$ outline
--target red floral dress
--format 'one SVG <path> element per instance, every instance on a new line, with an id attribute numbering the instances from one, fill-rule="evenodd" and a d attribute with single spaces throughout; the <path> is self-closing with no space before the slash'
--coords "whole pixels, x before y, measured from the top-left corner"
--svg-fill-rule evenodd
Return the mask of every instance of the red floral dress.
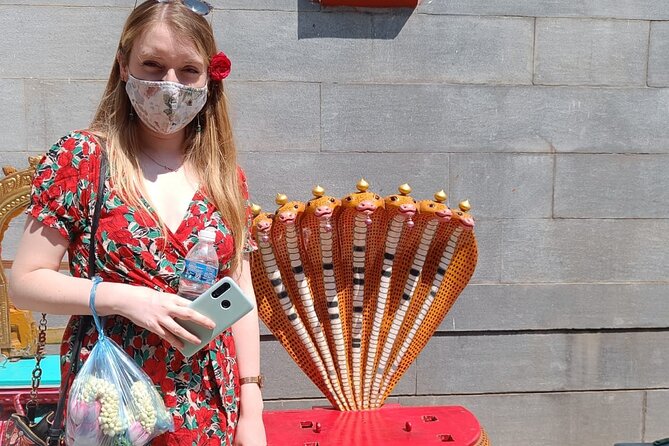
<path id="1" fill-rule="evenodd" d="M 237 421 L 239 389 L 234 341 L 229 329 L 196 354 L 188 359 L 168 343 L 149 331 L 135 325 L 122 316 L 108 316 L 105 323 L 106 334 L 120 345 L 146 371 L 163 395 L 166 405 L 174 416 L 175 432 L 165 434 L 153 440 L 151 445 L 231 445 Z M 103 205 L 96 240 L 97 271 L 104 281 L 121 282 L 176 293 L 185 255 L 197 241 L 197 231 L 210 226 L 218 229 L 215 243 L 221 267 L 219 277 L 228 274 L 234 247 L 232 235 L 219 213 L 201 190 L 197 191 L 178 230 L 164 234 L 152 212 L 128 204 L 119 196 L 107 173 Z M 63 138 L 50 149 L 37 168 L 28 214 L 45 224 L 58 230 L 69 242 L 68 254 L 71 274 L 77 277 L 87 277 L 90 224 L 94 209 L 101 149 L 95 137 L 87 132 L 75 132 Z M 65 331 L 61 351 L 63 377 L 70 365 L 69 352 L 74 341 L 73 331 L 80 323 L 80 316 L 72 316 Z M 81 357 L 84 361 L 97 338 L 95 328 L 91 326 L 84 337 Z M 239 169 L 244 195 L 248 198 L 244 172 Z M 248 237 L 245 252 L 255 249 L 252 239 Z M 252 215 L 247 205 L 247 216 L 250 225 Z"/>

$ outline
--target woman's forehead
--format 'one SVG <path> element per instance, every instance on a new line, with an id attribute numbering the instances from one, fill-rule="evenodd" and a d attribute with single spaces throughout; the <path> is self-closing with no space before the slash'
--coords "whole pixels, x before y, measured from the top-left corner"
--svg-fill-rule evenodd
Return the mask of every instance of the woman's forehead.
<path id="1" fill-rule="evenodd" d="M 181 62 L 203 63 L 204 61 L 195 44 L 189 39 L 184 36 L 180 36 L 165 24 L 159 23 L 149 27 L 135 40 L 131 51 L 137 57 L 141 57 L 152 56 L 167 59 L 175 59 Z"/>

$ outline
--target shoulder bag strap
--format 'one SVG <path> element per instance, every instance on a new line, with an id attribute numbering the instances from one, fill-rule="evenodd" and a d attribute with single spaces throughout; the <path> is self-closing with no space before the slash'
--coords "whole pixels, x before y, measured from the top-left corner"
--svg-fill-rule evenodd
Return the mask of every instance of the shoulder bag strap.
<path id="1" fill-rule="evenodd" d="M 72 378 L 77 372 L 80 365 L 79 356 L 82 345 L 83 338 L 92 320 L 92 316 L 81 316 L 74 343 L 70 355 L 70 368 L 68 374 L 61 383 L 60 393 L 57 407 L 54 418 L 54 421 L 48 433 L 47 442 L 49 446 L 58 446 L 63 432 L 63 417 L 66 403 L 66 399 L 69 383 Z M 100 215 L 105 191 L 105 179 L 107 171 L 107 158 L 104 150 L 101 150 L 100 167 L 98 177 L 98 186 L 94 212 L 91 227 L 91 232 L 89 244 L 88 269 L 88 276 L 91 280 L 95 275 L 97 270 L 95 246 L 95 236 L 98 228 Z"/>

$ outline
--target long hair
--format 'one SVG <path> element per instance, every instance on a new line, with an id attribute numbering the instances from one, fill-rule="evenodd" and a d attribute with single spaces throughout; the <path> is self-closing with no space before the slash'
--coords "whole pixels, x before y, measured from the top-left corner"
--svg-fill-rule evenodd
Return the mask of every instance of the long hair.
<path id="1" fill-rule="evenodd" d="M 244 242 L 247 235 L 245 205 L 237 170 L 237 157 L 223 84 L 209 79 L 208 84 L 208 100 L 200 113 L 201 133 L 195 130 L 195 120 L 186 126 L 186 160 L 194 168 L 207 195 L 221 214 L 234 237 L 235 255 L 232 260 L 231 272 L 241 265 Z M 145 208 L 141 199 L 143 188 L 138 157 L 140 151 L 137 120 L 130 119 L 131 104 L 125 90 L 125 83 L 121 77 L 120 63 L 115 58 L 107 85 L 90 127 L 91 131 L 104 139 L 111 168 L 111 177 L 120 194 L 132 204 Z M 193 43 L 207 64 L 217 51 L 212 29 L 205 18 L 189 10 L 179 1 L 163 3 L 149 0 L 136 7 L 126 21 L 118 47 L 118 56 L 127 64 L 130 52 L 136 39 L 151 27 L 159 23 L 167 26 L 176 34 Z M 164 224 L 159 222 L 164 231 Z"/>

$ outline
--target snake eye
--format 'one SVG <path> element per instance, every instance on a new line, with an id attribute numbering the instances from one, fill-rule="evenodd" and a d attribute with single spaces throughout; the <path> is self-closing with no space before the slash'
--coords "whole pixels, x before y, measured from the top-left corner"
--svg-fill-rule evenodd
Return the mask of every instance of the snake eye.
<path id="1" fill-rule="evenodd" d="M 374 195 L 374 198 L 377 200 L 381 199 L 380 198 L 380 196 L 378 195 Z"/>
<path id="2" fill-rule="evenodd" d="M 461 216 L 464 214 L 461 212 L 457 212 L 458 215 Z"/>
<path id="3" fill-rule="evenodd" d="M 416 204 L 417 204 L 417 202 L 414 198 L 413 203 Z"/>
<path id="4" fill-rule="evenodd" d="M 398 200 L 398 197 L 396 196 L 391 196 L 390 198 L 393 202 Z"/>
<path id="5" fill-rule="evenodd" d="M 298 205 L 294 205 L 294 209 L 299 209 L 299 206 Z"/>
<path id="6" fill-rule="evenodd" d="M 429 204 L 430 209 L 431 208 L 434 208 L 436 206 L 433 204 Z"/>
<path id="7" fill-rule="evenodd" d="M 311 206 L 311 202 L 308 202 L 307 205 L 307 207 L 310 207 Z"/>
<path id="8" fill-rule="evenodd" d="M 346 197 L 346 201 L 349 201 L 349 203 L 352 199 L 352 197 L 348 196 L 350 197 Z"/>
<path id="9" fill-rule="evenodd" d="M 335 199 L 334 198 L 330 198 L 329 200 L 331 203 L 335 203 Z"/>

